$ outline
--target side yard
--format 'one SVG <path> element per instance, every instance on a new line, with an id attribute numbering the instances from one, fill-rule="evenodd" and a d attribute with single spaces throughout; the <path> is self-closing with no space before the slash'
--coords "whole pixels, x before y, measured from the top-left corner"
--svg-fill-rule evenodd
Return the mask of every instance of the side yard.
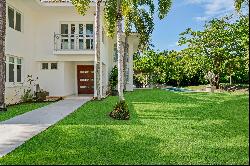
<path id="1" fill-rule="evenodd" d="M 125 94 L 131 113 L 131 120 L 127 121 L 119 121 L 111 119 L 108 115 L 117 100 L 117 97 L 109 97 L 102 101 L 92 101 L 87 103 L 76 111 L 58 123 L 47 130 L 36 136 L 9 154 L 0 159 L 0 164 L 75 164 L 174 164 L 248 164 L 249 160 L 249 126 L 249 118 L 248 95 L 236 93 L 176 93 L 163 90 L 138 90 Z"/>

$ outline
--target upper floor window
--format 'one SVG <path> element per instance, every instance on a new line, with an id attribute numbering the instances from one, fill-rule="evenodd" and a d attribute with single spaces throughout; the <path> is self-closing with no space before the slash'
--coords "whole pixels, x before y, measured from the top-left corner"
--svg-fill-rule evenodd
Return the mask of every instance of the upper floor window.
<path id="1" fill-rule="evenodd" d="M 94 49 L 94 29 L 93 24 L 85 24 L 77 22 L 73 22 L 67 23 L 68 22 L 64 22 L 60 24 L 60 38 L 58 34 L 55 39 L 56 46 L 57 50 L 59 48 L 62 50 L 79 50 L 90 49 Z"/>
<path id="2" fill-rule="evenodd" d="M 22 31 L 22 14 L 13 8 L 9 6 L 8 7 L 8 21 L 9 27 L 16 30 L 20 32 Z"/>

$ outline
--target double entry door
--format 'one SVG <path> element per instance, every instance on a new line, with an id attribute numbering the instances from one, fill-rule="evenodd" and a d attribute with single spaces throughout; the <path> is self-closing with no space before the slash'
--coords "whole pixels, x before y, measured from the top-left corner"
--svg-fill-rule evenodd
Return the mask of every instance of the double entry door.
<path id="1" fill-rule="evenodd" d="M 94 31 L 93 24 L 75 23 L 61 23 L 61 49 L 64 50 L 82 50 L 87 49 L 89 50 L 94 48 Z"/>

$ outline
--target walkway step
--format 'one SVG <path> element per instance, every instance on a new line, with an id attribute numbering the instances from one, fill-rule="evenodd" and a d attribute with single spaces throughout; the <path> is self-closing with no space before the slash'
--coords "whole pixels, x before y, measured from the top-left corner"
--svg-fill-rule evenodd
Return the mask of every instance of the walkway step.
<path id="1" fill-rule="evenodd" d="M 83 99 L 66 99 L 35 110 L 26 113 L 15 117 L 6 121 L 0 122 L 0 157 L 4 156 L 15 149 L 34 136 L 45 130 L 52 125 L 64 118 L 68 115 L 73 112 L 87 102 L 91 100 L 91 98 L 85 98 Z"/>

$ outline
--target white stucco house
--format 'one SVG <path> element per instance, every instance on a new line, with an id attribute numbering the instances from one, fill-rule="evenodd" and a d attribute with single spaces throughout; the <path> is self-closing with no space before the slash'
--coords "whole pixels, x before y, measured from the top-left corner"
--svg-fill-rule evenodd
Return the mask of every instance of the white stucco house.
<path id="1" fill-rule="evenodd" d="M 92 4 L 85 16 L 79 15 L 72 4 L 68 1 L 54 3 L 37 0 L 7 0 L 6 21 L 7 19 L 6 32 L 6 90 L 5 95 L 7 104 L 12 104 L 20 101 L 20 97 L 27 86 L 27 76 L 31 75 L 43 90 L 48 91 L 50 96 L 64 97 L 72 95 L 85 94 L 96 96 L 95 77 L 95 67 L 96 61 L 94 47 L 94 25 L 95 3 Z M 102 11 L 101 28 L 101 39 L 102 87 L 102 92 L 105 97 L 107 91 L 110 72 L 117 62 L 116 51 L 116 39 L 107 37 L 104 25 L 103 13 Z M 126 91 L 133 91 L 133 53 L 136 51 L 138 43 L 138 35 L 129 35 L 129 51 L 128 66 L 126 70 L 128 77 L 126 84 Z"/>

